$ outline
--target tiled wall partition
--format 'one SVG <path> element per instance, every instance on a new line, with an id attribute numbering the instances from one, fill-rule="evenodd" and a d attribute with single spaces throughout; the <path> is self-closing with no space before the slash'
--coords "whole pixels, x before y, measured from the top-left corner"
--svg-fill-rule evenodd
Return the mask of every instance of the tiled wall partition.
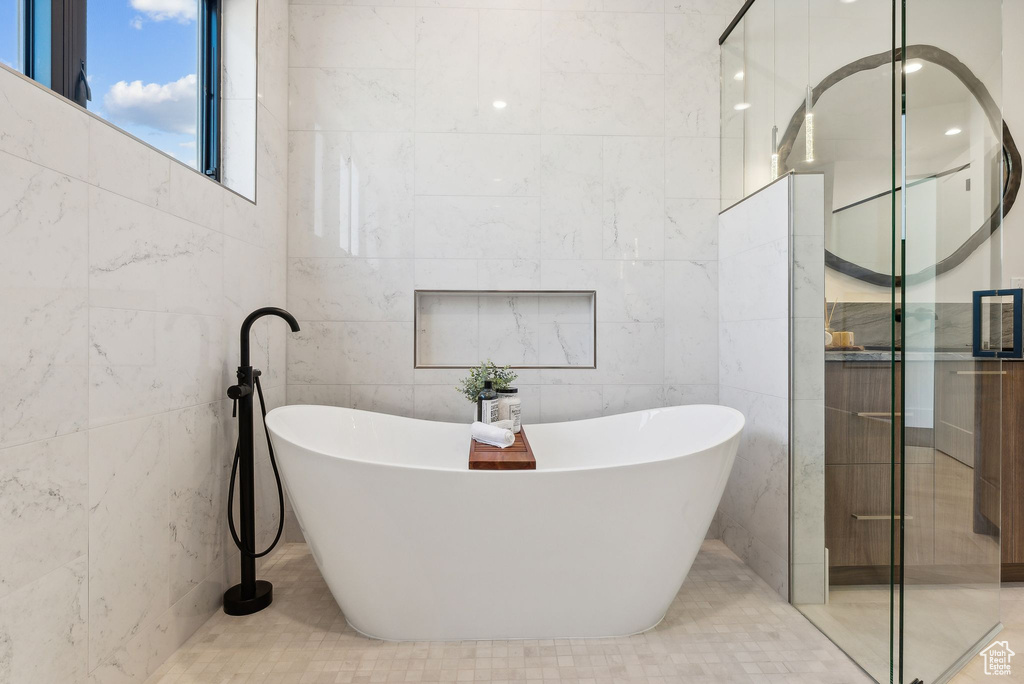
<path id="1" fill-rule="evenodd" d="M 739 0 L 370 0 L 339 3 L 292 2 L 290 20 L 289 214 L 288 304 L 304 327 L 288 346 L 288 401 L 341 405 L 433 419 L 469 421 L 474 409 L 453 387 L 464 371 L 413 369 L 413 293 L 415 289 L 490 289 L 597 290 L 597 369 L 522 371 L 520 376 L 524 421 L 560 421 L 668 404 L 718 401 L 718 332 L 717 257 L 719 77 L 717 38 L 741 4 Z M 499 348 L 478 350 L 499 363 L 513 362 Z"/>
<path id="2" fill-rule="evenodd" d="M 819 175 L 787 175 L 722 213 L 719 232 L 720 280 L 720 401 L 744 413 L 746 423 L 739 450 L 718 513 L 718 531 L 725 543 L 784 597 L 789 596 L 791 452 L 793 475 L 801 489 L 794 489 L 794 525 L 800 525 L 798 553 L 803 564 L 801 587 L 812 587 L 811 573 L 817 571 L 819 589 L 823 589 L 824 573 L 824 326 L 823 177 Z"/>
<path id="3" fill-rule="evenodd" d="M 417 290 L 415 304 L 415 355 L 417 368 L 467 367 L 476 365 L 484 355 L 499 358 L 514 368 L 596 368 L 596 297 L 593 291 L 572 292 L 568 291 L 441 291 Z"/>
<path id="4" fill-rule="evenodd" d="M 219 607 L 222 592 L 238 563 L 226 531 L 226 484 L 234 438 L 230 404 L 223 395 L 238 362 L 237 330 L 243 316 L 258 305 L 285 304 L 286 71 L 287 5 L 283 0 L 260 0 L 258 201 L 255 206 L 12 72 L 0 68 L 0 296 L 6 322 L 2 334 L 0 416 L 0 681 L 7 683 L 112 684 L 142 681 Z M 284 328 L 260 326 L 253 351 L 273 404 L 284 403 Z M 262 537 L 273 531 L 276 493 L 261 492 Z M 258 478 L 274 487 L 264 454 Z"/>

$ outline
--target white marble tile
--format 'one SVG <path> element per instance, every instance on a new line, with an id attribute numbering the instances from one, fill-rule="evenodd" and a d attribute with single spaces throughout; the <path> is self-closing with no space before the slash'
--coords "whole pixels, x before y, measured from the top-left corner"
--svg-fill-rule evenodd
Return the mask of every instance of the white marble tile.
<path id="1" fill-rule="evenodd" d="M 665 184 L 666 196 L 671 198 L 692 199 L 714 199 L 720 197 L 720 153 L 718 138 L 703 138 L 669 137 L 666 141 Z"/>
<path id="2" fill-rule="evenodd" d="M 0 89 L 5 95 L 0 98 L 0 150 L 80 179 L 88 179 L 90 117 L 43 86 L 6 70 L 0 70 Z M 55 131 L 62 131 L 64 135 L 51 135 Z"/>
<path id="3" fill-rule="evenodd" d="M 479 106 L 478 127 L 481 132 L 501 133 L 538 134 L 542 132 L 541 113 L 541 90 L 539 73 L 512 69 L 508 70 L 481 70 L 479 78 Z"/>
<path id="4" fill-rule="evenodd" d="M 419 197 L 416 206 L 416 236 L 415 245 L 417 258 L 483 258 L 495 256 L 496 247 L 501 250 L 501 255 L 507 258 L 535 259 L 540 257 L 540 198 L 498 197 Z"/>
<path id="5" fill-rule="evenodd" d="M 714 199 L 668 199 L 666 203 L 665 246 L 665 258 L 673 260 L 718 260 L 718 223 L 719 201 Z"/>
<path id="6" fill-rule="evenodd" d="M 708 385 L 665 385 L 665 400 L 667 406 L 672 406 L 696 404 L 719 404 L 719 388 L 717 384 Z"/>
<path id="7" fill-rule="evenodd" d="M 221 87 L 222 100 L 252 100 L 254 105 L 257 83 L 257 61 L 255 57 L 257 49 L 258 11 L 256 0 L 233 0 L 222 6 L 221 60 L 223 65 Z"/>
<path id="8" fill-rule="evenodd" d="M 661 385 L 605 385 L 602 392 L 603 398 L 603 415 L 613 415 L 648 409 L 661 407 L 666 405 L 665 387 Z"/>
<path id="9" fill-rule="evenodd" d="M 411 417 L 415 415 L 414 385 L 354 385 L 351 389 L 351 406 L 356 409 L 401 416 Z"/>
<path id="10" fill-rule="evenodd" d="M 665 164 L 665 146 L 662 138 L 607 137 L 604 141 L 603 255 L 605 259 L 660 259 L 664 256 L 665 190 L 664 182 Z"/>
<path id="11" fill-rule="evenodd" d="M 222 235 L 211 230 L 168 215 L 102 190 L 90 189 L 89 270 L 90 304 L 96 306 L 164 311 L 189 311 L 215 315 L 220 313 L 221 279 Z"/>
<path id="12" fill-rule="evenodd" d="M 90 426 L 101 425 L 219 399 L 223 390 L 224 371 L 221 359 L 226 343 L 224 322 L 217 317 L 112 309 L 92 308 L 90 314 L 90 381 L 89 394 Z"/>
<path id="13" fill-rule="evenodd" d="M 777 241 L 760 245 L 726 258 L 719 261 L 720 279 L 720 306 L 721 320 L 727 322 L 749 320 L 786 318 L 789 314 L 789 242 L 787 238 Z"/>
<path id="14" fill-rule="evenodd" d="M 785 397 L 788 393 L 789 364 L 788 359 L 788 319 L 771 319 L 769 320 L 741 321 L 721 324 L 719 342 L 719 375 L 722 386 L 770 395 Z"/>
<path id="15" fill-rule="evenodd" d="M 823 236 L 794 235 L 792 242 L 792 316 L 804 318 L 819 318 L 824 329 L 824 314 L 822 304 L 826 295 L 825 281 L 826 277 L 826 270 L 824 262 L 825 249 Z"/>
<path id="16" fill-rule="evenodd" d="M 0 334 L 0 345 L 4 350 L 0 372 L 6 380 L 6 389 L 0 402 L 0 444 L 10 445 L 70 432 L 82 427 L 87 408 L 85 402 L 67 402 L 69 396 L 82 396 L 87 342 L 87 186 L 82 182 L 4 153 L 0 153 L 0 169 L 5 180 L 0 189 L 0 204 L 11 209 L 0 214 L 0 232 L 5 248 L 0 258 L 0 296 L 5 314 L 18 325 L 7 325 Z"/>
<path id="17" fill-rule="evenodd" d="M 7 595 L 86 553 L 88 540 L 88 462 L 87 439 L 84 431 L 73 434 L 0 450 L 0 499 L 5 503 L 0 510 L 0 526 L 4 531 L 5 545 L 12 552 L 0 555 L 0 597 Z"/>
<path id="18" fill-rule="evenodd" d="M 83 556 L 40 577 L 17 592 L 0 599 L 0 675 L 10 684 L 84 682 L 88 674 L 87 559 Z"/>
<path id="19" fill-rule="evenodd" d="M 424 8 L 416 11 L 416 41 L 415 114 L 417 131 L 469 132 L 478 130 L 479 80 L 479 13 L 474 9 Z"/>
<path id="20" fill-rule="evenodd" d="M 659 74 L 665 71 L 665 24 L 663 15 L 650 13 L 568 12 L 545 11 L 543 15 L 543 39 L 544 69 L 548 71 L 611 74 Z"/>
<path id="21" fill-rule="evenodd" d="M 479 61 L 481 72 L 486 73 L 514 71 L 532 74 L 535 78 L 539 78 L 542 56 L 542 16 L 540 12 L 496 9 L 483 9 L 479 13 L 480 47 Z"/>
<path id="22" fill-rule="evenodd" d="M 411 260 L 399 259 L 300 259 L 289 259 L 288 297 L 290 310 L 298 319 L 325 321 L 412 321 L 413 307 L 413 265 Z"/>
<path id="23" fill-rule="evenodd" d="M 413 70 L 317 68 L 290 68 L 289 73 L 289 107 L 288 122 L 291 130 L 394 131 L 409 131 L 413 130 L 415 93 Z"/>
<path id="24" fill-rule="evenodd" d="M 222 96 L 221 103 L 221 172 L 220 185 L 235 192 L 219 192 L 227 201 L 227 196 L 232 196 L 241 201 L 250 200 L 254 203 L 256 196 L 256 161 L 257 117 L 258 105 L 254 96 L 249 98 L 229 99 Z M 210 179 L 207 183 L 216 183 Z"/>
<path id="25" fill-rule="evenodd" d="M 535 290 L 540 289 L 541 275 L 541 260 L 513 259 L 479 259 L 478 290 Z"/>
<path id="26" fill-rule="evenodd" d="M 289 144 L 289 255 L 315 257 L 338 256 L 393 257 L 412 256 L 413 211 L 414 203 L 413 139 L 411 134 L 392 133 L 292 132 Z"/>
<path id="27" fill-rule="evenodd" d="M 598 74 L 572 73 L 543 73 L 542 78 L 542 116 L 543 132 L 553 134 L 656 136 L 664 134 L 665 118 L 664 102 L 665 94 L 665 80 L 663 75 Z"/>
<path id="28" fill-rule="evenodd" d="M 731 207 L 722 213 L 719 218 L 719 259 L 724 259 L 754 247 L 788 238 L 789 230 L 789 193 L 788 178 L 783 178 L 744 201 Z"/>
<path id="29" fill-rule="evenodd" d="M 725 25 L 720 15 L 670 14 L 665 15 L 666 55 L 666 121 L 667 135 L 718 138 L 720 125 L 720 49 L 717 41 Z"/>
<path id="30" fill-rule="evenodd" d="M 823 339 L 824 322 L 822 317 L 793 319 L 790 345 L 792 356 L 791 378 L 793 398 L 797 400 L 824 400 L 825 394 L 824 370 L 825 366 L 825 353 Z"/>
<path id="31" fill-rule="evenodd" d="M 92 671 L 88 684 L 135 684 L 146 680 L 205 622 L 221 607 L 223 594 L 228 585 L 223 572 L 218 572 L 220 576 L 207 579 L 161 614 L 158 618 L 146 625 L 132 638 Z"/>
<path id="32" fill-rule="evenodd" d="M 267 237 L 264 232 L 264 223 L 260 220 L 262 211 L 253 202 L 234 193 L 222 193 L 224 201 L 224 206 L 223 210 L 224 218 L 223 232 L 228 236 L 244 241 L 257 246 L 263 246 Z"/>
<path id="33" fill-rule="evenodd" d="M 664 264 L 660 261 L 567 261 L 545 260 L 542 264 L 542 288 L 549 290 L 597 290 L 597 319 L 603 322 L 647 322 L 664 320 L 665 313 L 664 284 Z"/>
<path id="34" fill-rule="evenodd" d="M 93 669 L 168 607 L 168 526 L 169 522 L 167 469 L 168 465 L 167 416 L 161 415 L 90 430 L 89 437 L 89 665 Z"/>
<path id="35" fill-rule="evenodd" d="M 223 563 L 229 542 L 224 519 L 230 463 L 233 452 L 231 419 L 227 401 L 218 401 L 172 412 L 168 419 L 168 440 L 169 554 L 170 601 L 174 603 L 198 586 Z"/>
<path id="36" fill-rule="evenodd" d="M 604 147 L 602 139 L 595 136 L 543 136 L 541 142 L 541 231 L 542 253 L 549 259 L 598 259 L 602 257 L 604 189 L 603 163 Z"/>
<path id="37" fill-rule="evenodd" d="M 480 11 L 479 100 L 479 130 L 489 132 L 514 133 L 539 133 L 541 129 L 541 101 L 540 78 L 541 44 L 541 13 L 495 9 Z"/>
<path id="38" fill-rule="evenodd" d="M 478 289 L 478 261 L 474 259 L 446 259 L 416 258 L 414 264 L 414 270 L 415 288 L 423 290 L 471 290 Z"/>
<path id="39" fill-rule="evenodd" d="M 344 407 L 351 407 L 351 389 L 349 385 L 323 385 L 293 384 L 287 386 L 287 404 L 292 405 L 318 405 Z"/>
<path id="40" fill-rule="evenodd" d="M 825 549 L 825 483 L 825 409 L 823 400 L 795 400 L 792 404 L 792 443 L 791 447 L 792 491 L 791 495 L 792 525 L 791 545 L 794 563 L 805 564 L 816 564 L 823 569 Z"/>
<path id="41" fill-rule="evenodd" d="M 257 84 L 257 94 L 259 102 L 265 107 L 268 113 L 280 122 L 287 122 L 289 109 L 289 81 L 290 77 L 288 68 L 289 10 L 287 3 L 279 0 L 272 2 L 257 2 L 258 17 Z"/>
<path id="42" fill-rule="evenodd" d="M 722 513 L 720 517 L 720 532 L 723 542 L 748 566 L 756 573 L 778 594 L 783 597 L 789 597 L 789 565 L 788 558 L 773 551 L 764 543 L 739 524 L 729 515 Z"/>
<path id="43" fill-rule="evenodd" d="M 719 356 L 718 271 L 716 262 L 665 262 L 665 381 L 671 384 L 700 385 L 717 383 L 719 378 L 718 363 Z"/>
<path id="44" fill-rule="evenodd" d="M 88 181 L 94 185 L 153 207 L 167 209 L 169 200 L 170 173 L 172 162 L 164 155 L 142 144 L 106 122 L 90 118 L 88 131 L 89 149 Z"/>
<path id="45" fill-rule="evenodd" d="M 412 69 L 415 65 L 415 10 L 411 7 L 366 7 L 292 4 L 289 14 L 290 46 L 288 64 L 292 67 L 337 67 L 391 69 Z"/>
<path id="46" fill-rule="evenodd" d="M 617 12 L 648 12 L 661 13 L 663 9 L 663 0 L 543 0 L 543 9 L 547 10 L 570 11 L 594 11 Z"/>
<path id="47" fill-rule="evenodd" d="M 223 230 L 224 204 L 222 196 L 225 192 L 224 187 L 217 182 L 195 171 L 180 164 L 171 164 L 170 168 L 166 212 L 197 224 L 219 231 Z"/>
<path id="48" fill-rule="evenodd" d="M 664 12 L 669 13 L 680 13 L 694 15 L 718 15 L 718 19 L 723 22 L 722 31 L 742 7 L 744 0 L 664 0 Z"/>
<path id="49" fill-rule="evenodd" d="M 536 297 L 482 297 L 479 301 L 479 325 L 478 329 L 480 357 L 493 360 L 497 365 L 534 366 L 540 363 L 539 303 Z"/>
<path id="50" fill-rule="evenodd" d="M 665 368 L 665 325 L 662 321 L 626 323 L 605 323 L 599 321 L 597 335 L 598 378 L 605 384 L 654 384 L 663 382 Z"/>
<path id="51" fill-rule="evenodd" d="M 417 362 L 421 366 L 454 366 L 475 364 L 483 357 L 480 345 L 480 298 L 476 296 L 456 296 L 426 295 L 419 298 L 415 333 Z"/>
<path id="52" fill-rule="evenodd" d="M 468 424 L 474 421 L 476 409 L 475 404 L 470 402 L 450 385 L 416 385 L 413 391 L 414 397 L 414 414 L 417 419 L 463 423 Z"/>
<path id="53" fill-rule="evenodd" d="M 540 9 L 541 0 L 402 0 L 406 2 L 413 1 L 418 7 L 446 7 L 492 9 Z"/>
<path id="54" fill-rule="evenodd" d="M 416 136 L 416 194 L 421 195 L 507 196 L 539 196 L 540 137 L 534 136 L 483 134 L 439 134 L 424 133 Z"/>
<path id="55" fill-rule="evenodd" d="M 538 328 L 539 357 L 538 361 L 541 366 L 552 367 L 592 367 L 595 362 L 595 340 L 593 323 L 578 323 L 550 322 L 542 318 Z"/>
<path id="56" fill-rule="evenodd" d="M 600 415 L 603 409 L 603 388 L 599 385 L 543 385 L 540 390 L 541 409 L 540 422 L 544 423 L 570 421 L 589 418 Z"/>
<path id="57" fill-rule="evenodd" d="M 408 384 L 412 382 L 413 358 L 413 323 L 373 322 L 365 323 L 301 322 L 302 332 L 288 336 L 288 384 Z"/>

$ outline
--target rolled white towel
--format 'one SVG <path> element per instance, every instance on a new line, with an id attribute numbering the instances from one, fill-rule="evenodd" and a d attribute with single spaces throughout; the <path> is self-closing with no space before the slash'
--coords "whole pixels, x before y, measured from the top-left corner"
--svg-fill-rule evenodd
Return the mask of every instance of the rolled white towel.
<path id="1" fill-rule="evenodd" d="M 479 442 L 502 448 L 506 448 L 515 443 L 515 436 L 511 429 L 511 425 L 505 426 L 504 423 L 511 423 L 511 421 L 502 421 L 497 423 L 487 424 L 480 422 L 474 422 L 471 427 L 471 435 L 473 439 Z"/>

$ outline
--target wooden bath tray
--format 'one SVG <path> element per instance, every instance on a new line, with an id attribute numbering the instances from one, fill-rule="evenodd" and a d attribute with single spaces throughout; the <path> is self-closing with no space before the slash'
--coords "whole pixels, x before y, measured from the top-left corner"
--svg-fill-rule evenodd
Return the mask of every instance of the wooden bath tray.
<path id="1" fill-rule="evenodd" d="M 525 428 L 521 428 L 520 432 L 516 436 L 515 443 L 505 449 L 480 443 L 471 439 L 469 458 L 469 470 L 536 470 L 536 461 L 525 433 Z"/>

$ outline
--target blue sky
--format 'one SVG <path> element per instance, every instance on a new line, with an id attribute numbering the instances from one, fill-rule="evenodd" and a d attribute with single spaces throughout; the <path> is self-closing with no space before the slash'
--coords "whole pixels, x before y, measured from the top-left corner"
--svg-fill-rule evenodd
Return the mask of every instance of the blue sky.
<path id="1" fill-rule="evenodd" d="M 186 163 L 195 165 L 196 81 L 198 58 L 197 0 L 91 0 L 88 4 L 88 69 L 93 98 L 88 108 L 129 132 Z M 0 0 L 0 60 L 18 68 L 18 5 L 24 0 Z"/>

